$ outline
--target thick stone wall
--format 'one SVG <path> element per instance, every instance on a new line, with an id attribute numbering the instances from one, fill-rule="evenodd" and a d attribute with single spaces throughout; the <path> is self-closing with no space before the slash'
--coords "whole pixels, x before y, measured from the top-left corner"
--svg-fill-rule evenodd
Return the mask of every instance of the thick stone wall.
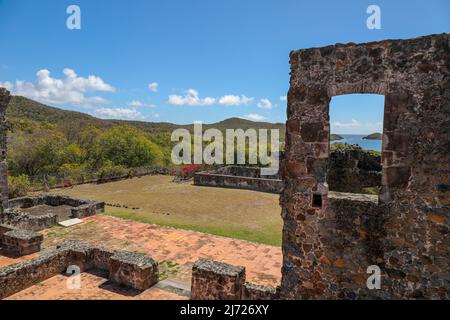
<path id="1" fill-rule="evenodd" d="M 7 171 L 7 164 L 6 160 L 7 148 L 7 136 L 6 121 L 5 117 L 6 109 L 9 103 L 10 99 L 10 92 L 3 88 L 0 88 L 0 202 L 1 206 L 0 211 L 0 222 L 1 218 L 2 211 L 8 207 L 8 194 Z"/>
<path id="2" fill-rule="evenodd" d="M 406 40 L 391 40 L 361 44 L 353 43 L 294 51 L 290 55 L 291 75 L 288 103 L 285 158 L 282 162 L 284 189 L 280 200 L 284 222 L 283 237 L 282 298 L 296 299 L 371 298 L 379 297 L 404 299 L 415 298 L 450 298 L 450 245 L 449 228 L 450 206 L 450 35 L 442 34 Z M 333 96 L 353 93 L 385 94 L 385 108 L 382 159 L 382 186 L 378 205 L 361 204 L 369 211 L 363 216 L 362 211 L 352 212 L 353 204 L 329 200 L 326 175 L 329 159 L 329 103 Z M 372 263 L 382 268 L 382 290 L 368 290 L 364 281 L 369 276 L 363 274 Z M 368 228 L 349 220 L 351 216 Z"/>

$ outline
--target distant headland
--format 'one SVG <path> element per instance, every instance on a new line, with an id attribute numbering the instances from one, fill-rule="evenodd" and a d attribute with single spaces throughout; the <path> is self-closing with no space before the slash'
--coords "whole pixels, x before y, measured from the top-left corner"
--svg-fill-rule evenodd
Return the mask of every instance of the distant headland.
<path id="1" fill-rule="evenodd" d="M 341 136 L 336 134 L 331 134 L 330 137 L 330 141 L 335 141 L 342 140 L 345 139 Z"/>
<path id="2" fill-rule="evenodd" d="M 368 140 L 382 140 L 382 133 L 375 133 L 371 134 L 365 137 L 363 137 L 363 139 Z"/>

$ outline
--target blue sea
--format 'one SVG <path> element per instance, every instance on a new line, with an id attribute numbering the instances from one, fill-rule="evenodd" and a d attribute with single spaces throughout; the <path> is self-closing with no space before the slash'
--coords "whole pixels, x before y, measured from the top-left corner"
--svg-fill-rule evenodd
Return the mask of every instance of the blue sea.
<path id="1" fill-rule="evenodd" d="M 341 143 L 356 144 L 363 148 L 364 149 L 369 149 L 379 151 L 383 150 L 382 149 L 382 140 L 369 140 L 361 139 L 367 135 L 342 134 L 341 134 L 338 135 L 342 137 L 345 139 L 331 142 L 332 144 L 337 143 Z"/>

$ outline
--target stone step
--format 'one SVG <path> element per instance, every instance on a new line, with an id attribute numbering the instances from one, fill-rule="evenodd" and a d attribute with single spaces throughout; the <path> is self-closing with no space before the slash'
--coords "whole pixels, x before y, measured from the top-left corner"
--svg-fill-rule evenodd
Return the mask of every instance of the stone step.
<path id="1" fill-rule="evenodd" d="M 75 218 L 73 219 L 71 219 L 59 222 L 58 224 L 64 227 L 70 227 L 75 225 L 80 224 L 83 222 L 81 219 Z"/>
<path id="2" fill-rule="evenodd" d="M 154 287 L 167 291 L 175 293 L 179 295 L 184 296 L 190 297 L 191 293 L 191 287 L 190 283 L 187 283 L 174 278 L 170 278 L 164 280 L 157 283 Z"/>

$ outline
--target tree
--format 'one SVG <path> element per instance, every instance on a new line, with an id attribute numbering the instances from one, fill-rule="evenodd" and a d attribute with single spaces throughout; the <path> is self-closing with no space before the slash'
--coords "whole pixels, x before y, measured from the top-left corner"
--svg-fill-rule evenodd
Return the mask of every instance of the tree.
<path id="1" fill-rule="evenodd" d="M 117 165 L 122 165 L 130 168 L 154 164 L 158 164 L 162 163 L 164 155 L 160 148 L 146 137 L 143 133 L 136 129 L 128 126 L 120 126 L 106 131 L 97 138 L 95 143 L 93 152 L 98 160 L 97 164 L 104 163 L 108 160 Z"/>
<path id="2" fill-rule="evenodd" d="M 42 128 L 38 128 L 31 133 L 17 132 L 11 137 L 9 143 L 8 158 L 9 170 L 13 175 L 26 174 L 32 176 L 43 173 L 55 172 L 62 163 L 62 157 L 63 151 L 68 142 L 62 133 L 53 129 Z"/>

